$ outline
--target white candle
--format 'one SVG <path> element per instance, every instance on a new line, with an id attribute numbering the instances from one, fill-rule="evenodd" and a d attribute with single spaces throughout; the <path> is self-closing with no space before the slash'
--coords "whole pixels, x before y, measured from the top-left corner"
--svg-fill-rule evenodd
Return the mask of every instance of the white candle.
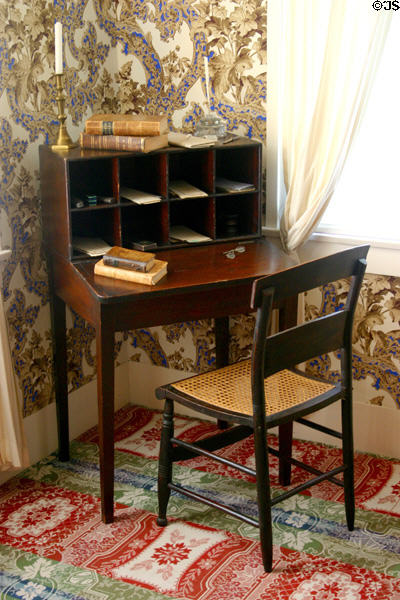
<path id="1" fill-rule="evenodd" d="M 206 92 L 208 108 L 210 111 L 210 101 L 209 82 L 209 74 L 208 63 L 208 59 L 205 55 L 204 57 L 204 64 L 205 76 Z"/>
<path id="2" fill-rule="evenodd" d="M 62 33 L 62 25 L 60 22 L 56 22 L 55 25 L 55 74 L 63 74 L 63 56 Z"/>

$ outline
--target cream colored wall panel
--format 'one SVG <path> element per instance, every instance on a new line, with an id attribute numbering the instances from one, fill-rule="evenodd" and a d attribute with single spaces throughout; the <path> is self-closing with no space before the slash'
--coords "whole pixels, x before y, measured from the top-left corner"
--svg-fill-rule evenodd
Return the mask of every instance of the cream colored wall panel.
<path id="1" fill-rule="evenodd" d="M 42 409 L 30 415 L 24 419 L 24 424 L 31 465 L 56 450 L 58 446 L 56 412 L 56 404 L 53 402 Z M 69 412 L 70 440 L 74 439 L 87 430 L 97 424 L 98 420 L 97 399 L 97 380 L 95 379 L 69 394 Z M 115 404 L 116 410 L 129 403 L 130 392 L 129 387 L 129 364 L 125 363 L 115 369 Z M 0 473 L 0 484 L 16 474 L 12 472 Z"/>
<path id="2" fill-rule="evenodd" d="M 354 441 L 356 450 L 400 459 L 400 411 L 370 405 L 354 401 Z M 130 389 L 135 390 L 135 397 L 131 397 L 131 402 L 159 410 L 163 410 L 163 403 L 155 398 L 154 390 L 157 386 L 172 382 L 189 375 L 172 369 L 167 369 L 150 365 L 132 363 L 129 370 L 130 384 Z M 295 424 L 294 434 L 297 438 L 325 443 L 331 445 L 339 445 L 337 439 L 313 430 L 299 424 Z M 328 427 L 340 429 L 340 407 L 337 403 L 315 414 L 315 421 Z M 194 413 L 185 407 L 176 405 L 176 412 L 180 414 L 195 415 L 199 418 L 199 413 Z"/>

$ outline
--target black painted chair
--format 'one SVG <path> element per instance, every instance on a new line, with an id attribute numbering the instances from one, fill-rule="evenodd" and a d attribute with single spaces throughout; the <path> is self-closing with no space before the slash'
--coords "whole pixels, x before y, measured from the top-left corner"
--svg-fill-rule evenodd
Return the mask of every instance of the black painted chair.
<path id="1" fill-rule="evenodd" d="M 272 537 L 271 508 L 283 500 L 327 479 L 344 488 L 346 521 L 350 531 L 354 529 L 354 496 L 352 406 L 352 329 L 354 312 L 365 270 L 369 246 L 358 246 L 254 281 L 252 293 L 252 306 L 257 312 L 251 360 L 247 360 L 157 388 L 156 394 L 159 399 L 166 399 L 160 448 L 158 485 L 159 503 L 158 525 L 167 525 L 166 512 L 171 489 L 226 512 L 259 527 L 264 569 L 272 571 Z M 256 478 L 258 509 L 259 516 L 257 520 L 172 482 L 172 465 L 174 461 L 192 458 L 195 453 L 206 456 L 244 471 Z M 291 458 L 291 452 L 283 454 L 267 446 L 267 431 L 273 427 L 290 423 L 295 421 L 342 439 L 343 453 L 342 465 L 326 473 Z M 273 305 L 285 298 L 346 278 L 352 278 L 346 304 L 339 307 L 336 312 L 315 319 L 274 335 L 268 335 Z M 229 422 L 235 426 L 192 444 L 175 438 L 173 432 L 174 401 L 214 418 Z M 269 480 L 268 451 L 277 455 L 289 465 L 294 464 L 303 468 L 314 476 L 306 482 L 272 499 Z M 296 366 L 312 358 L 336 350 L 340 351 L 340 380 L 335 383 L 308 376 Z M 254 433 L 255 470 L 220 457 L 213 451 L 231 444 Z M 341 401 L 342 423 L 341 433 L 314 423 L 304 417 L 337 401 Z M 336 476 L 343 472 L 343 480 Z"/>

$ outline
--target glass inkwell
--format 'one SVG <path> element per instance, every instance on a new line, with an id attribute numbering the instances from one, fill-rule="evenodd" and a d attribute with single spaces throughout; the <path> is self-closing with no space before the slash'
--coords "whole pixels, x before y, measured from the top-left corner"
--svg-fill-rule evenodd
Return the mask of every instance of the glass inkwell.
<path id="1" fill-rule="evenodd" d="M 205 82 L 206 88 L 207 104 L 208 112 L 200 118 L 196 127 L 194 134 L 195 136 L 213 139 L 217 139 L 225 137 L 226 133 L 226 125 L 221 117 L 210 110 L 210 105 L 209 78 L 208 61 L 207 57 L 204 57 Z"/>
<path id="2" fill-rule="evenodd" d="M 195 131 L 193 135 L 203 137 L 212 137 L 221 138 L 225 137 L 226 133 L 226 126 L 222 119 L 216 114 L 210 113 L 206 114 L 200 118 Z"/>

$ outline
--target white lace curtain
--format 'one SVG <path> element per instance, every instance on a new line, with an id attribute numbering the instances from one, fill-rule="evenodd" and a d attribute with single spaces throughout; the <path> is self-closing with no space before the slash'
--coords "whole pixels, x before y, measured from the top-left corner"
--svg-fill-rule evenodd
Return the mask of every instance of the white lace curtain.
<path id="1" fill-rule="evenodd" d="M 384 45 L 391 19 L 391 10 L 375 11 L 371 3 L 364 0 L 278 0 L 285 2 L 284 22 L 284 33 L 282 37 L 283 65 L 282 154 L 285 184 L 287 195 L 281 222 L 281 237 L 283 246 L 288 252 L 295 251 L 307 240 L 318 224 L 331 198 L 359 125 Z"/>
<path id="2" fill-rule="evenodd" d="M 29 465 L 29 460 L 17 390 L 11 356 L 3 300 L 0 293 L 0 471 L 5 471 L 25 467 Z"/>

